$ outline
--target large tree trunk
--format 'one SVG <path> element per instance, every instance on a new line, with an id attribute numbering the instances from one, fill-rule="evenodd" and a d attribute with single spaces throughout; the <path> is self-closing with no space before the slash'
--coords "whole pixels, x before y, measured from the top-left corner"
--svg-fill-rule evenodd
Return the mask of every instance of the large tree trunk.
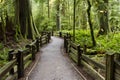
<path id="1" fill-rule="evenodd" d="M 19 15 L 20 27 L 21 33 L 24 38 L 28 37 L 27 36 L 27 24 L 26 26 L 27 22 L 27 13 L 26 4 L 26 0 L 19 0 L 19 13 L 18 17 Z"/>
<path id="2" fill-rule="evenodd" d="M 16 21 L 14 19 L 13 16 L 10 15 L 8 15 L 11 14 L 11 12 L 8 11 L 5 7 L 10 7 L 11 5 L 4 5 L 4 4 L 6 4 L 6 2 L 5 3 L 4 2 L 2 6 L 4 7 L 1 9 L 2 12 L 1 12 L 1 15 L 0 18 L 1 18 L 1 22 L 0 22 L 0 34 L 2 35 L 0 36 L 0 41 L 1 41 L 5 43 L 15 40 L 16 30 L 15 29 L 16 29 L 14 21 Z M 12 15 L 14 15 L 14 13 L 12 13 Z M 8 12 L 10 13 L 8 14 Z M 10 1 L 11 2 L 11 1 Z M 10 3 L 11 4 L 11 3 Z M 4 5 L 4 6 L 3 5 Z M 4 6 L 5 6 L 5 7 Z"/>
<path id="3" fill-rule="evenodd" d="M 27 33 L 28 31 L 27 38 L 30 39 L 34 39 L 35 38 L 34 35 L 35 32 L 33 27 L 32 16 L 31 7 L 30 0 L 26 0 L 27 5 L 26 8 L 28 10 L 27 15 L 27 20 L 28 18 L 27 22 L 28 20 L 27 25 L 28 23 L 27 28 Z"/>
<path id="4" fill-rule="evenodd" d="M 81 25 L 82 23 L 81 28 L 83 29 L 87 29 L 87 13 L 85 9 L 85 6 L 86 2 L 84 1 L 82 1 L 82 9 L 81 16 L 82 20 L 81 18 Z"/>
<path id="5" fill-rule="evenodd" d="M 96 46 L 96 42 L 94 37 L 94 33 L 91 20 L 90 13 L 91 9 L 91 5 L 89 0 L 87 0 L 88 6 L 87 12 L 88 16 L 88 20 L 90 28 L 91 35 L 93 46 Z"/>
<path id="6" fill-rule="evenodd" d="M 106 35 L 109 31 L 108 18 L 108 7 L 107 9 L 108 5 L 108 0 L 104 0 L 104 3 L 101 3 L 105 5 L 104 6 L 107 8 L 103 9 L 100 10 L 98 15 L 100 15 L 99 18 L 100 25 L 100 29 L 97 36 L 102 35 Z M 104 5 L 102 5 L 102 6 L 103 6 Z M 99 7 L 100 7 L 100 6 L 99 5 Z"/>
<path id="7" fill-rule="evenodd" d="M 57 30 L 61 30 L 61 26 L 60 15 L 60 0 L 58 0 L 57 5 L 56 9 L 57 8 L 56 21 Z"/>
<path id="8" fill-rule="evenodd" d="M 21 33 L 24 38 L 33 39 L 34 39 L 37 31 L 34 29 L 36 29 L 34 25 L 34 23 L 32 17 L 31 7 L 30 0 L 19 0 L 19 17 L 20 27 Z"/>
<path id="9" fill-rule="evenodd" d="M 15 37 L 16 41 L 20 38 L 22 38 L 22 36 L 20 28 L 20 24 L 19 21 L 20 23 L 19 18 L 19 10 L 20 12 L 19 7 L 19 1 L 17 0 L 15 0 L 15 25 L 16 33 Z"/>

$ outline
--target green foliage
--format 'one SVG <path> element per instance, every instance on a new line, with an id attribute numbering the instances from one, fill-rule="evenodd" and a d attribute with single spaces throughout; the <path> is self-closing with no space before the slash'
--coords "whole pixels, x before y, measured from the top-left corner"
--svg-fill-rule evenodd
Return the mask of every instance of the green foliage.
<path id="1" fill-rule="evenodd" d="M 116 34 L 110 33 L 108 35 L 104 36 L 99 36 L 97 39 L 97 47 L 94 49 L 107 51 L 111 52 L 115 52 L 119 53 L 120 51 L 120 42 L 119 37 L 120 39 L 120 33 L 114 33 Z"/>
<path id="2" fill-rule="evenodd" d="M 54 29 L 54 28 L 56 25 L 56 23 L 52 21 L 49 21 L 48 18 L 47 18 L 43 16 L 38 16 L 35 21 L 36 26 L 37 26 L 39 31 L 41 32 L 41 31 L 45 30 L 45 31 Z"/>
<path id="3" fill-rule="evenodd" d="M 89 30 L 77 30 L 74 32 L 76 32 L 75 36 L 76 40 L 75 42 L 78 44 L 79 44 L 83 47 L 85 44 L 91 46 L 92 44 L 90 32 Z M 65 30 L 62 32 L 69 32 L 72 36 L 72 31 L 65 31 Z"/>
<path id="4" fill-rule="evenodd" d="M 109 17 L 110 15 L 109 20 L 110 26 L 112 30 L 112 31 L 116 32 L 114 31 L 119 31 L 120 29 L 120 18 L 119 20 L 120 12 L 119 6 L 120 4 L 120 0 L 110 0 L 109 3 L 110 6 L 108 7 L 110 8 L 109 11 Z"/>
<path id="5" fill-rule="evenodd" d="M 0 51 L 0 60 L 2 60 L 6 61 L 8 57 L 8 53 L 9 49 L 7 48 L 2 48 L 4 49 Z"/>
<path id="6" fill-rule="evenodd" d="M 110 33 L 107 35 L 102 35 L 98 37 L 96 37 L 97 45 L 91 49 L 103 52 L 107 52 L 105 51 L 119 53 L 120 51 L 120 33 Z M 88 47 L 92 45 L 91 37 L 90 32 L 89 30 L 76 30 L 76 43 L 81 45 L 82 47 L 86 44 Z M 69 32 L 72 36 L 72 31 L 68 31 L 64 30 L 63 32 Z M 95 37 L 98 31 L 96 29 L 95 32 Z"/>
<path id="7" fill-rule="evenodd" d="M 8 53 L 9 49 L 7 48 L 3 48 L 3 50 L 0 50 L 0 67 L 1 67 L 5 64 L 6 64 L 8 57 Z"/>
<path id="8" fill-rule="evenodd" d="M 4 47 L 2 43 L 0 43 L 0 49 L 2 49 Z"/>

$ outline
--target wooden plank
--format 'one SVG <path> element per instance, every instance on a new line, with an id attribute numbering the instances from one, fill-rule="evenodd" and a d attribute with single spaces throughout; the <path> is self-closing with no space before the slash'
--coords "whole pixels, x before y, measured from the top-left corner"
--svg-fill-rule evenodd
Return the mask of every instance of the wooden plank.
<path id="1" fill-rule="evenodd" d="M 82 60 L 81 59 L 81 63 L 85 68 L 86 72 L 92 76 L 95 80 L 105 80 L 105 78 L 101 75 L 94 69 L 88 64 L 84 61 Z"/>
<path id="2" fill-rule="evenodd" d="M 0 78 L 4 77 L 6 74 L 7 73 L 11 70 L 16 63 L 16 59 L 14 60 L 13 60 L 9 62 L 0 69 Z"/>
<path id="3" fill-rule="evenodd" d="M 42 41 L 42 45 L 47 43 L 46 42 L 46 41 Z"/>
<path id="4" fill-rule="evenodd" d="M 115 63 L 115 73 L 120 75 L 120 62 L 116 60 L 114 61 Z"/>
<path id="5" fill-rule="evenodd" d="M 114 63 L 114 54 L 112 54 L 106 53 L 106 80 L 114 80 L 114 66 L 115 68 Z"/>
<path id="6" fill-rule="evenodd" d="M 120 70 L 120 62 L 116 60 L 114 61 L 115 63 L 115 67 Z"/>
<path id="7" fill-rule="evenodd" d="M 30 49 L 29 48 L 25 48 L 23 51 L 23 55 L 25 55 L 30 52 Z M 31 44 L 31 46 L 32 46 L 32 45 Z"/>
<path id="8" fill-rule="evenodd" d="M 77 63 L 77 55 L 70 53 L 70 56 L 72 60 L 76 63 Z"/>
<path id="9" fill-rule="evenodd" d="M 115 68 L 115 73 L 120 75 L 120 70 Z"/>
<path id="10" fill-rule="evenodd" d="M 30 54 L 25 57 L 24 58 L 24 64 L 25 64 L 32 58 L 32 54 Z"/>
<path id="11" fill-rule="evenodd" d="M 25 64 L 24 69 L 26 69 L 32 62 L 33 61 L 29 61 Z"/>
<path id="12" fill-rule="evenodd" d="M 72 47 L 77 50 L 77 45 L 74 43 L 70 41 L 70 43 L 71 47 Z"/>
<path id="13" fill-rule="evenodd" d="M 41 39 L 43 40 L 41 41 L 46 41 L 46 37 Z"/>
<path id="14" fill-rule="evenodd" d="M 48 35 L 44 35 L 40 37 L 45 38 L 48 37 L 46 36 Z"/>
<path id="15" fill-rule="evenodd" d="M 115 73 L 115 79 L 113 80 L 120 80 L 120 74 Z"/>
<path id="16" fill-rule="evenodd" d="M 37 40 L 33 41 L 30 45 L 35 45 L 36 41 Z"/>
<path id="17" fill-rule="evenodd" d="M 41 41 L 46 41 L 46 37 L 41 39 L 43 40 Z"/>
<path id="18" fill-rule="evenodd" d="M 82 55 L 82 59 L 86 62 L 92 64 L 97 67 L 104 70 L 106 69 L 105 66 L 105 65 L 99 63 L 91 59 L 84 55 Z"/>
<path id="19" fill-rule="evenodd" d="M 70 50 L 70 52 L 76 55 L 77 55 L 77 50 L 71 47 Z"/>

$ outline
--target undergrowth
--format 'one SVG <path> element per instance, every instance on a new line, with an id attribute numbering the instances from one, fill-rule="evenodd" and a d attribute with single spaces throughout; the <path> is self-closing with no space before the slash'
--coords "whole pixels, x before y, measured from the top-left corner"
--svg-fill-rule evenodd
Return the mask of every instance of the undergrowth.
<path id="1" fill-rule="evenodd" d="M 96 41 L 97 45 L 94 47 L 92 49 L 100 51 L 104 51 L 118 53 L 120 52 L 120 33 L 110 33 L 107 35 L 99 35 L 101 36 L 97 37 L 97 32 L 99 31 L 95 30 L 94 32 L 95 36 L 94 34 Z M 76 43 L 81 45 L 82 47 L 86 44 L 88 46 L 92 46 L 92 42 L 90 32 L 89 30 L 76 30 L 76 35 L 75 33 L 76 42 L 75 40 Z M 69 32 L 72 36 L 72 31 L 68 31 L 65 30 L 61 32 Z"/>
<path id="2" fill-rule="evenodd" d="M 8 51 L 9 49 L 8 48 L 4 48 L 3 44 L 1 42 L 0 44 L 0 67 L 1 67 L 5 64 L 6 64 L 8 56 Z"/>
<path id="3" fill-rule="evenodd" d="M 6 48 L 1 42 L 0 45 L 0 67 L 1 67 L 8 62 L 8 54 L 9 50 L 13 49 L 16 50 L 21 49 L 25 49 L 25 45 L 32 43 L 31 42 L 31 40 L 23 39 L 22 39 L 17 42 L 12 42 L 6 45 Z"/>

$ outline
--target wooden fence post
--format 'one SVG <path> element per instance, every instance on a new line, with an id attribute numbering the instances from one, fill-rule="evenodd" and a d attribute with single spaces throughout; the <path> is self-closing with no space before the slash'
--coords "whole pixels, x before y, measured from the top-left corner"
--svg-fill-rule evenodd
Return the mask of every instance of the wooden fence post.
<path id="1" fill-rule="evenodd" d="M 14 60 L 13 59 L 13 54 L 14 50 L 10 50 L 8 53 L 8 61 Z M 14 74 L 14 68 L 12 68 L 9 73 L 12 74 Z"/>
<path id="2" fill-rule="evenodd" d="M 49 31 L 48 33 L 48 43 L 50 41 L 51 37 L 51 33 Z"/>
<path id="3" fill-rule="evenodd" d="M 39 52 L 39 38 L 37 36 L 36 41 L 37 52 Z"/>
<path id="4" fill-rule="evenodd" d="M 66 36 L 64 36 L 64 48 L 66 48 Z"/>
<path id="5" fill-rule="evenodd" d="M 32 45 L 32 52 L 31 50 L 32 54 L 32 59 L 34 62 L 35 58 L 35 47 L 36 46 Z"/>
<path id="6" fill-rule="evenodd" d="M 84 55 L 85 53 L 86 55 L 87 45 L 84 45 L 83 51 Z"/>
<path id="7" fill-rule="evenodd" d="M 42 46 L 42 35 L 40 38 L 40 46 Z"/>
<path id="8" fill-rule="evenodd" d="M 51 39 L 51 33 L 49 31 L 49 42 Z"/>
<path id="9" fill-rule="evenodd" d="M 18 72 L 17 70 L 18 74 L 18 79 L 21 79 L 19 78 L 24 77 L 24 68 L 23 55 L 23 51 L 22 50 L 18 50 L 17 56 L 17 60 L 18 64 L 17 63 L 17 68 Z"/>
<path id="10" fill-rule="evenodd" d="M 105 80 L 114 80 L 114 54 L 106 54 L 106 76 Z"/>
<path id="11" fill-rule="evenodd" d="M 46 34 L 46 45 L 48 42 L 48 34 Z"/>
<path id="12" fill-rule="evenodd" d="M 59 37 L 62 37 L 62 32 L 59 32 Z"/>
<path id="13" fill-rule="evenodd" d="M 54 36 L 54 33 L 52 29 L 52 36 Z"/>
<path id="14" fill-rule="evenodd" d="M 67 33 L 66 37 L 67 35 L 67 39 L 69 39 L 69 34 Z"/>
<path id="15" fill-rule="evenodd" d="M 65 50 L 66 48 L 66 53 L 68 53 L 68 39 L 66 39 L 66 45 Z"/>
<path id="16" fill-rule="evenodd" d="M 49 43 L 49 31 L 47 34 L 47 43 Z"/>
<path id="17" fill-rule="evenodd" d="M 50 36 L 49 31 L 47 34 L 47 41 L 49 44 Z"/>
<path id="18" fill-rule="evenodd" d="M 115 54 L 115 59 L 118 61 L 120 61 L 120 54 L 118 53 Z"/>
<path id="19" fill-rule="evenodd" d="M 78 45 L 77 48 L 78 60 L 78 66 L 80 66 L 81 62 L 81 52 L 80 45 Z"/>

